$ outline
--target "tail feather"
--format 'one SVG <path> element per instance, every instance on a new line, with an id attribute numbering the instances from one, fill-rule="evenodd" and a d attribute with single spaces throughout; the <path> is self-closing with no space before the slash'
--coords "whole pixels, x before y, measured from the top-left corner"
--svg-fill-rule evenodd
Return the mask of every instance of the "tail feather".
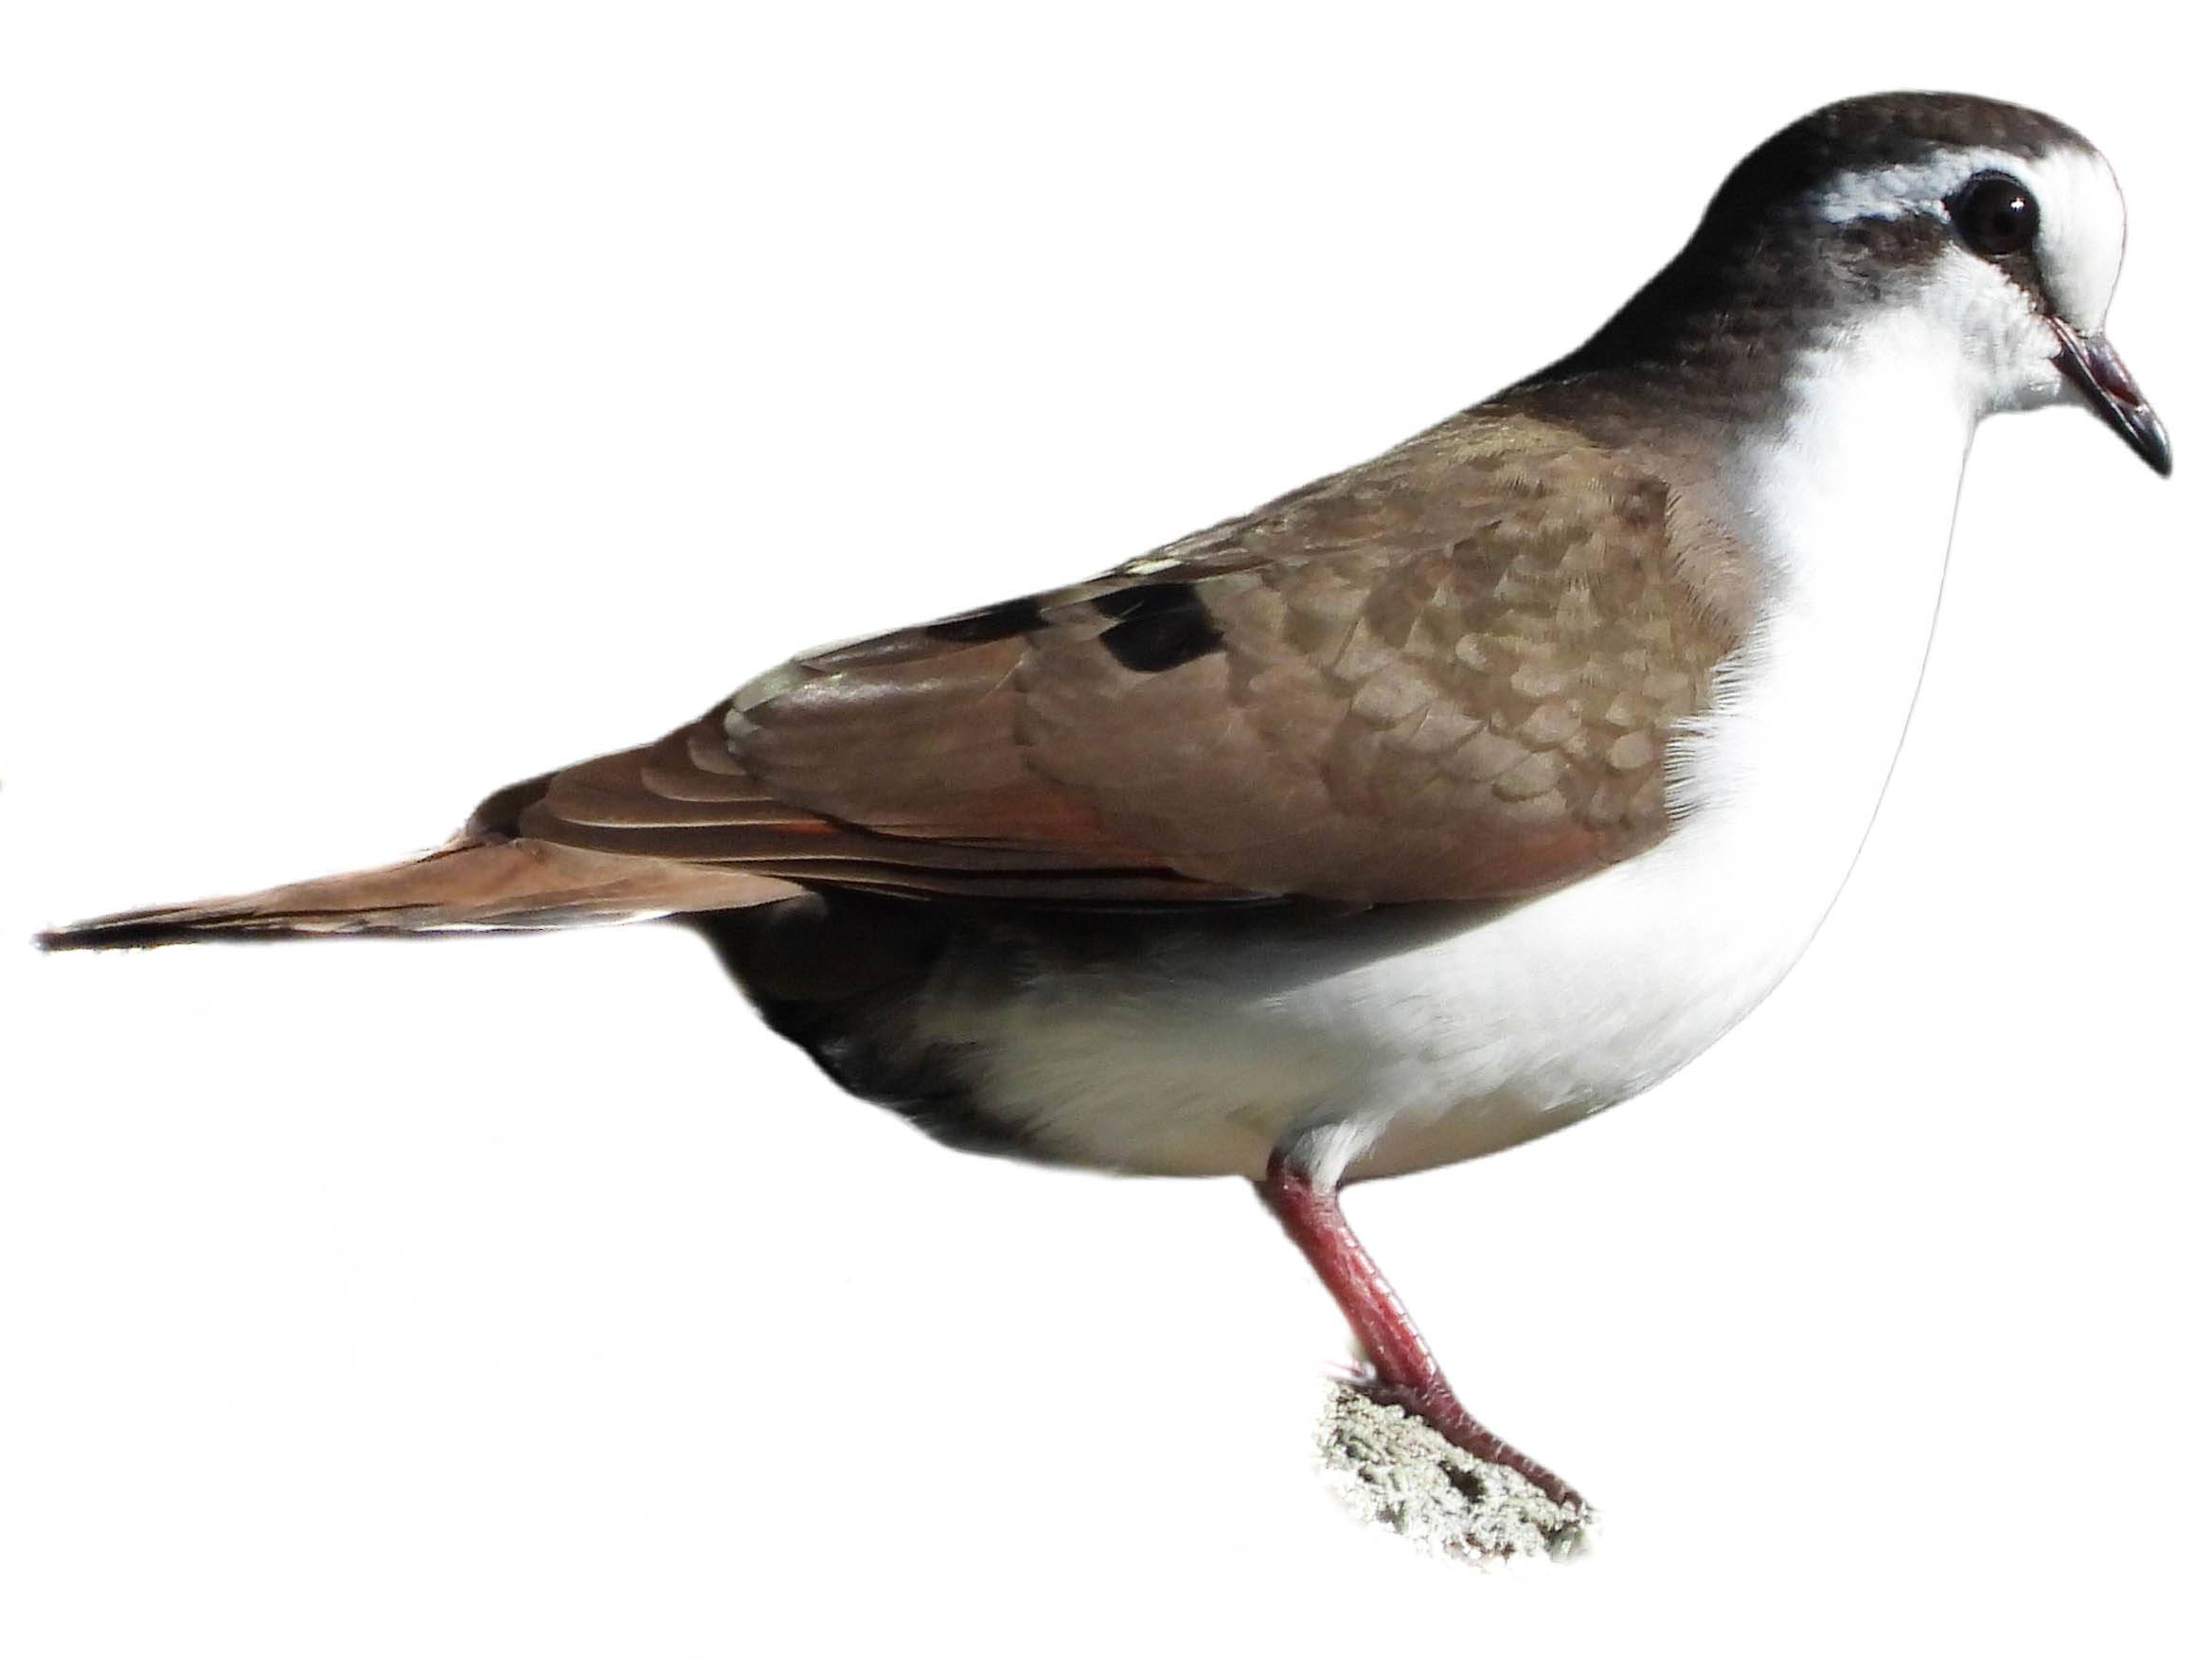
<path id="1" fill-rule="evenodd" d="M 49 951 L 146 947 L 212 938 L 416 933 L 481 928 L 537 928 L 746 906 L 794 895 L 801 890 L 787 882 L 725 866 L 592 851 L 532 839 L 464 838 L 417 860 L 282 885 L 245 895 L 130 911 L 59 927 L 37 936 L 37 944 Z"/>

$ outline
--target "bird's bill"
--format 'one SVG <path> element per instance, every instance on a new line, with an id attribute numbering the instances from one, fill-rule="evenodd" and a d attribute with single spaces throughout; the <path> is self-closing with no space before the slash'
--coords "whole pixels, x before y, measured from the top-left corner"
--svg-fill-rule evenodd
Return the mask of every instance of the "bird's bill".
<path id="1" fill-rule="evenodd" d="M 2091 406 L 2161 476 L 2170 475 L 2173 458 L 2166 430 L 2123 363 L 2102 333 L 2085 337 L 2062 319 L 2050 319 L 2060 347 L 2052 361 L 2081 391 Z"/>

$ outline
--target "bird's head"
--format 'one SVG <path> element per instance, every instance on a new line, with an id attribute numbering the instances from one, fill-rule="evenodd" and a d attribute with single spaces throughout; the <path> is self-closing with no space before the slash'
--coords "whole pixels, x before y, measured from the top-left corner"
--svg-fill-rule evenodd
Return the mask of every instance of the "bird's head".
<path id="1" fill-rule="evenodd" d="M 2117 185 L 2104 157 L 2071 127 L 2019 106 L 1960 95 L 1906 93 L 1847 99 L 1814 112 L 1771 137 L 1731 172 L 1683 254 L 1577 357 L 1680 364 L 1752 377 L 1786 345 L 1871 333 L 1882 323 L 1914 323 L 1884 337 L 1954 361 L 1956 382 L 1973 416 L 2081 399 L 2160 473 L 2171 472 L 2165 430 L 2103 332 L 2125 246 L 2125 211 Z"/>

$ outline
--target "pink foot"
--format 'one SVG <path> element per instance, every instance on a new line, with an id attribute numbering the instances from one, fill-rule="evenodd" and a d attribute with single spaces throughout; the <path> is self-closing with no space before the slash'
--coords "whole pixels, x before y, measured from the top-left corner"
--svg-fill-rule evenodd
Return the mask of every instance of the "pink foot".
<path id="1" fill-rule="evenodd" d="M 1271 1159 L 1258 1193 L 1315 1270 L 1346 1315 L 1372 1371 L 1350 1384 L 1377 1404 L 1397 1406 L 1432 1426 L 1444 1439 L 1478 1459 L 1514 1471 L 1577 1521 L 1588 1516 L 1588 1505 L 1565 1482 L 1484 1428 L 1457 1400 L 1427 1346 L 1399 1300 L 1343 1217 L 1333 1186 L 1311 1177 L 1293 1158 L 1278 1151 Z"/>

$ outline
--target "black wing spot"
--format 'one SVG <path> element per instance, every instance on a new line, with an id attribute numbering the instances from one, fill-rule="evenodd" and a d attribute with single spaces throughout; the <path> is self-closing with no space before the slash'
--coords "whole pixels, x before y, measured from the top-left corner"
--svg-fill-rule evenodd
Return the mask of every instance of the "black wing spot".
<path id="1" fill-rule="evenodd" d="M 986 644 L 1042 629 L 1047 624 L 1036 598 L 1026 598 L 1004 601 L 928 625 L 923 632 L 932 638 L 957 644 Z"/>
<path id="2" fill-rule="evenodd" d="M 1222 647 L 1222 635 L 1190 582 L 1161 582 L 1135 586 L 1102 595 L 1092 600 L 1095 609 L 1116 621 L 1097 637 L 1121 667 L 1143 673 L 1169 670 Z"/>

